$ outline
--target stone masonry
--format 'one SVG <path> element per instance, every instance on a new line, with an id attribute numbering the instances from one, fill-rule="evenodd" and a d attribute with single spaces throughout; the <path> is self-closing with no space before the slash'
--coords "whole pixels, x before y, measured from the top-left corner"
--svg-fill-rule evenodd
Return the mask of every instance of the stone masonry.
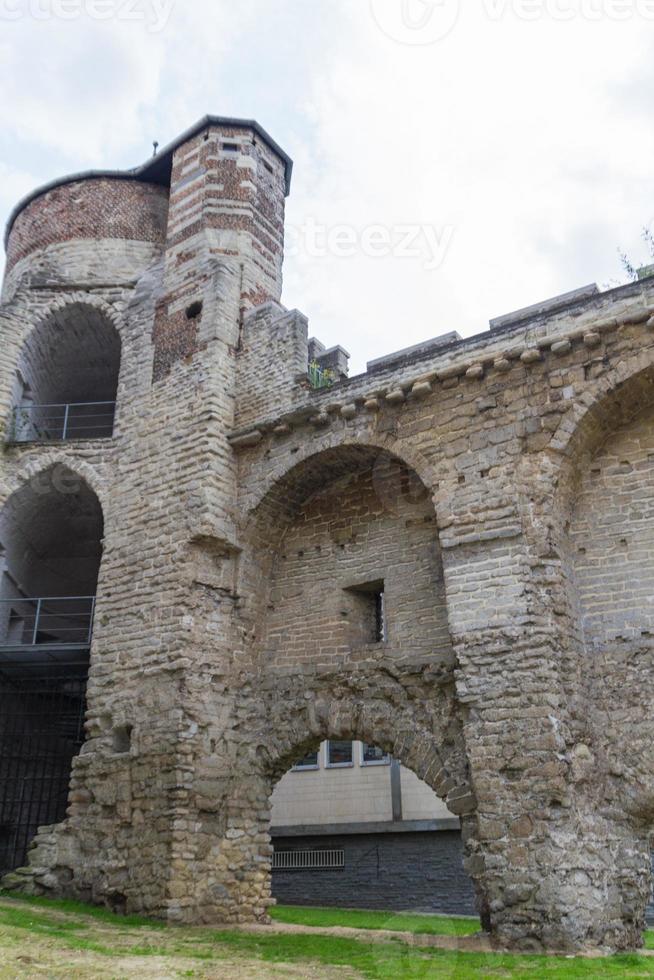
<path id="1" fill-rule="evenodd" d="M 360 739 L 388 750 L 429 784 L 461 819 L 468 872 L 474 880 L 482 922 L 501 944 L 526 949 L 639 947 L 650 886 L 649 860 L 654 800 L 654 279 L 604 292 L 590 287 L 502 319 L 474 338 L 452 336 L 376 361 L 365 374 L 314 391 L 307 382 L 307 318 L 280 305 L 284 206 L 292 163 L 256 123 L 209 116 L 137 171 L 74 176 L 38 191 L 11 215 L 7 238 L 8 260 L 1 307 L 0 392 L 3 418 L 10 419 L 21 358 L 37 359 L 39 330 L 106 329 L 120 339 L 120 365 L 114 438 L 5 445 L 0 490 L 4 508 L 30 483 L 64 470 L 99 499 L 105 523 L 88 691 L 87 742 L 74 762 L 66 820 L 38 832 L 27 866 L 4 881 L 12 887 L 87 900 L 186 923 L 266 922 L 270 899 L 269 803 L 272 787 L 294 762 L 327 738 Z M 384 588 L 387 637 L 374 637 L 371 601 Z"/>

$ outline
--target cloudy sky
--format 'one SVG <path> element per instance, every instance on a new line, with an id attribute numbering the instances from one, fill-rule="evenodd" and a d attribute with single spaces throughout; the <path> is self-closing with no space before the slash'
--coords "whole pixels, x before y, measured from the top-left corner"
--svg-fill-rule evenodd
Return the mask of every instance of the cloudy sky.
<path id="1" fill-rule="evenodd" d="M 648 258 L 639 232 L 654 219 L 654 129 L 652 125 L 654 0 L 465 0 L 406 0 L 109 0 L 0 0 L 0 210 L 3 220 L 19 196 L 54 176 L 93 167 L 132 167 L 148 158 L 155 138 L 163 145 L 206 113 L 257 118 L 295 159 L 294 185 L 288 207 L 289 253 L 286 261 L 284 303 L 309 315 L 311 334 L 350 349 L 354 372 L 364 369 L 366 360 L 453 329 L 466 336 L 486 329 L 489 318 L 588 283 L 607 284 L 623 276 L 616 250 L 620 245 L 638 265 Z"/>

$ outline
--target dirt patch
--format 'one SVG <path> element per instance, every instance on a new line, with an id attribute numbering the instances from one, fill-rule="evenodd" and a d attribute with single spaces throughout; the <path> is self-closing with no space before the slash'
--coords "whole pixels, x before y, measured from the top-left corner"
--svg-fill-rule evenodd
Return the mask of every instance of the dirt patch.
<path id="1" fill-rule="evenodd" d="M 122 928 L 119 921 L 114 925 L 76 914 L 0 900 L 0 907 L 24 912 L 29 919 L 33 912 L 35 930 L 65 928 L 62 935 L 52 936 L 7 924 L 0 925 L 0 980 L 163 980 L 178 980 L 186 977 L 198 980 L 360 980 L 360 975 L 352 970 L 331 967 L 316 963 L 267 963 L 250 956 L 235 956 L 232 950 L 221 949 L 220 943 L 206 943 L 206 930 L 180 929 Z M 197 933 L 197 946 L 193 940 Z"/>
<path id="2" fill-rule="evenodd" d="M 18 944 L 0 928 L 0 980 L 108 980 L 178 980 L 185 977 L 201 980 L 359 980 L 359 975 L 350 971 L 309 964 L 267 964 L 257 960 L 227 958 L 205 963 L 175 955 L 153 956 L 104 956 L 95 952 L 64 950 L 56 942 L 44 941 L 32 937 Z"/>

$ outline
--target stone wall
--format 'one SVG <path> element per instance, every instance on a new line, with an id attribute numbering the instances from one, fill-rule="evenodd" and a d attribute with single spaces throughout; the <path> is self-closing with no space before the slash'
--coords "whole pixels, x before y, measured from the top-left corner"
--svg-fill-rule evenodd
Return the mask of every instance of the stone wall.
<path id="1" fill-rule="evenodd" d="M 285 164 L 274 148 L 246 125 L 206 125 L 171 150 L 172 193 L 165 243 L 66 240 L 44 245 L 16 264 L 6 281 L 1 311 L 0 401 L 8 419 L 22 350 L 33 328 L 56 312 L 85 304 L 103 312 L 122 338 L 114 439 L 65 444 L 5 446 L 0 475 L 1 503 L 40 474 L 65 464 L 98 496 L 106 528 L 88 694 L 87 743 L 74 765 L 67 820 L 39 835 L 29 864 L 12 883 L 186 922 L 265 921 L 270 903 L 270 796 L 275 783 L 297 758 L 327 738 L 361 739 L 393 752 L 461 818 L 466 870 L 473 879 L 483 922 L 500 942 L 525 949 L 638 946 L 650 887 L 649 836 L 654 812 L 653 651 L 646 591 L 651 576 L 647 553 L 649 415 L 654 402 L 654 283 L 646 280 L 603 293 L 591 290 L 521 313 L 477 337 L 429 345 L 373 366 L 368 373 L 317 392 L 296 378 L 306 340 L 304 319 L 278 308 Z M 343 589 L 373 581 L 388 580 L 388 643 L 366 644 L 354 624 L 359 597 Z M 267 349 L 275 363 L 269 384 L 252 380 Z"/>

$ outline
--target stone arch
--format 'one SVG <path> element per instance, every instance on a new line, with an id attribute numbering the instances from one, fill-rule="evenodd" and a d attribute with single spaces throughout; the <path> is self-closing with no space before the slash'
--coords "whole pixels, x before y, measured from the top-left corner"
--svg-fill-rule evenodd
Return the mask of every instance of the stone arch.
<path id="1" fill-rule="evenodd" d="M 78 457 L 62 452 L 54 450 L 46 453 L 39 452 L 33 456 L 25 457 L 16 472 L 10 486 L 7 489 L 6 497 L 18 491 L 21 487 L 30 482 L 39 479 L 40 475 L 50 472 L 58 468 L 64 473 L 68 473 L 87 484 L 90 489 L 97 497 L 103 512 L 107 512 L 109 489 L 106 481 L 93 466 Z"/>
<path id="2" fill-rule="evenodd" d="M 14 409 L 11 435 L 15 441 L 44 441 L 56 439 L 105 437 L 112 434 L 121 367 L 122 345 L 119 318 L 106 303 L 86 296 L 72 296 L 55 302 L 23 338 L 13 385 L 12 405 Z"/>
<path id="3" fill-rule="evenodd" d="M 654 537 L 654 366 L 648 352 L 622 363 L 599 382 L 596 391 L 577 411 L 578 425 L 567 428 L 558 491 L 562 528 L 562 547 L 572 608 L 580 636 L 581 660 L 579 691 L 584 700 L 585 733 L 598 773 L 595 790 L 641 832 L 649 832 L 654 822 L 654 753 L 651 726 L 654 705 Z"/>
<path id="4" fill-rule="evenodd" d="M 306 697 L 279 705 L 271 714 L 270 725 L 276 736 L 272 753 L 269 745 L 257 745 L 257 752 L 264 765 L 270 801 L 274 811 L 276 790 L 284 786 L 284 778 L 303 780 L 306 776 L 290 774 L 292 767 L 310 752 L 317 752 L 322 743 L 334 739 L 368 744 L 382 750 L 400 765 L 402 784 L 406 778 L 420 795 L 428 787 L 447 809 L 441 809 L 436 799 L 431 796 L 432 818 L 449 819 L 456 815 L 460 822 L 460 839 L 454 824 L 444 841 L 438 835 L 425 837 L 423 842 L 427 849 L 420 867 L 412 865 L 413 873 L 425 881 L 419 887 L 427 903 L 438 899 L 438 889 L 430 887 L 430 860 L 442 860 L 441 846 L 462 847 L 463 868 L 457 873 L 455 863 L 452 869 L 462 896 L 467 892 L 464 868 L 469 874 L 467 905 L 461 911 L 472 911 L 469 905 L 481 907 L 484 903 L 475 900 L 475 890 L 481 898 L 481 884 L 475 881 L 474 851 L 477 820 L 456 704 L 447 692 L 424 686 L 423 693 L 431 708 L 409 697 L 402 684 L 385 678 L 366 691 L 363 687 L 356 691 L 326 691 L 308 704 Z M 356 786 L 363 773 L 356 760 L 345 785 Z M 347 819 L 357 822 L 367 819 L 356 804 L 350 804 L 351 814 Z M 374 772 L 381 780 L 375 784 L 383 789 L 389 777 L 389 768 Z M 394 861 L 392 846 L 382 848 L 387 860 Z M 448 704 L 447 711 L 434 710 L 439 700 Z M 378 820 L 389 820 L 389 814 L 381 810 Z M 324 747 L 319 770 L 324 772 Z M 393 908 L 392 896 L 387 896 L 389 903 L 383 907 Z M 405 802 L 412 804 L 411 790 Z M 404 809 L 404 819 L 411 819 L 410 814 Z M 346 847 L 351 858 L 351 840 Z M 410 782 L 413 777 L 425 785 Z M 307 826 L 302 834 L 312 834 Z M 291 792 L 297 792 L 299 781 Z"/>
<path id="5" fill-rule="evenodd" d="M 302 467 L 307 466 L 313 460 L 317 461 L 325 453 L 340 450 L 356 454 L 359 450 L 392 456 L 400 460 L 413 471 L 426 487 L 432 492 L 437 480 L 435 469 L 422 453 L 391 436 L 384 436 L 366 430 L 362 432 L 360 438 L 356 438 L 349 432 L 344 435 L 342 431 L 334 430 L 303 443 L 296 452 L 284 454 L 277 464 L 267 469 L 264 480 L 256 487 L 247 503 L 248 515 L 254 515 L 280 487 L 293 484 Z"/>
<path id="6" fill-rule="evenodd" d="M 193 842 L 198 854 L 197 873 L 188 871 L 196 901 L 209 923 L 215 915 L 223 921 L 251 921 L 253 916 L 263 921 L 271 901 L 271 797 L 276 784 L 303 753 L 329 738 L 362 740 L 390 751 L 440 796 L 460 819 L 467 856 L 466 869 L 478 888 L 482 869 L 476 861 L 476 817 L 474 796 L 471 789 L 458 705 L 445 678 L 427 669 L 370 671 L 368 664 L 351 671 L 263 677 L 253 685 L 254 701 L 245 693 L 234 707 L 229 740 L 224 737 L 224 724 L 205 733 L 211 752 L 195 782 L 199 819 Z M 203 699 L 213 696 L 205 690 L 198 695 Z M 247 907 L 243 901 L 244 888 L 247 892 Z"/>
<path id="7" fill-rule="evenodd" d="M 648 354 L 640 354 L 630 362 L 623 362 L 599 381 L 595 391 L 573 409 L 576 426 L 572 424 L 572 416 L 562 423 L 557 440 L 564 457 L 558 476 L 558 499 L 564 534 L 572 550 L 567 557 L 571 566 L 577 566 L 579 554 L 588 554 L 588 550 L 580 541 L 581 534 L 604 550 L 610 540 L 602 530 L 608 528 L 608 536 L 623 538 L 633 517 L 634 507 L 639 511 L 651 485 L 648 461 L 654 458 L 654 445 L 648 436 L 649 417 L 654 409 L 654 364 Z M 620 566 L 624 563 L 624 552 L 616 553 Z M 640 541 L 648 528 L 644 525 L 639 532 Z M 629 499 L 631 491 L 624 484 L 629 484 L 636 496 Z M 582 515 L 589 508 L 594 508 L 594 514 Z M 576 587 L 580 583 L 575 573 Z"/>
<path id="8" fill-rule="evenodd" d="M 272 783 L 276 783 L 303 754 L 312 750 L 323 740 L 334 738 L 357 740 L 377 745 L 400 760 L 445 801 L 452 811 L 465 816 L 469 808 L 461 802 L 470 799 L 471 790 L 456 704 L 448 699 L 446 712 L 439 713 L 433 706 L 420 705 L 397 680 L 386 677 L 374 682 L 362 675 L 357 690 L 347 690 L 347 685 L 330 687 L 322 692 L 317 684 L 316 698 L 310 701 L 301 693 L 294 698 L 278 699 L 270 706 L 269 723 L 276 732 L 275 745 L 260 743 L 253 747 Z"/>
<path id="9" fill-rule="evenodd" d="M 256 609 L 250 608 L 257 696 L 256 717 L 238 723 L 253 735 L 237 749 L 229 768 L 249 774 L 233 796 L 262 814 L 254 823 L 245 818 L 240 805 L 226 819 L 237 842 L 241 833 L 263 839 L 269 830 L 267 811 L 273 787 L 303 752 L 332 737 L 361 740 L 388 750 L 432 789 L 460 819 L 469 855 L 473 855 L 477 805 L 471 787 L 464 731 L 464 711 L 456 695 L 455 659 L 448 627 L 440 546 L 431 489 L 423 481 L 434 477 L 424 459 L 419 462 L 421 474 L 416 473 L 392 440 L 345 442 L 334 433 L 269 475 L 246 524 L 240 593 L 262 599 Z M 355 631 L 332 643 L 344 615 L 356 615 L 356 600 L 349 606 L 349 591 L 382 576 L 388 601 L 389 631 L 384 643 L 364 639 Z M 330 638 L 320 649 L 311 648 L 310 635 L 317 628 Z M 288 573 L 285 552 L 295 549 L 294 567 Z M 296 548 L 294 538 L 312 534 L 311 543 Z M 265 850 L 257 859 L 259 868 L 270 856 Z M 470 864 L 470 875 L 480 875 L 480 866 Z M 399 603 L 393 591 L 400 588 L 406 591 Z"/>
<path id="10" fill-rule="evenodd" d="M 552 440 L 550 448 L 563 457 L 560 482 L 563 494 L 568 492 L 576 474 L 584 463 L 588 462 L 606 436 L 609 430 L 632 419 L 650 400 L 654 382 L 654 352 L 642 351 L 618 363 L 596 382 L 593 388 L 584 392 L 563 418 Z"/>

